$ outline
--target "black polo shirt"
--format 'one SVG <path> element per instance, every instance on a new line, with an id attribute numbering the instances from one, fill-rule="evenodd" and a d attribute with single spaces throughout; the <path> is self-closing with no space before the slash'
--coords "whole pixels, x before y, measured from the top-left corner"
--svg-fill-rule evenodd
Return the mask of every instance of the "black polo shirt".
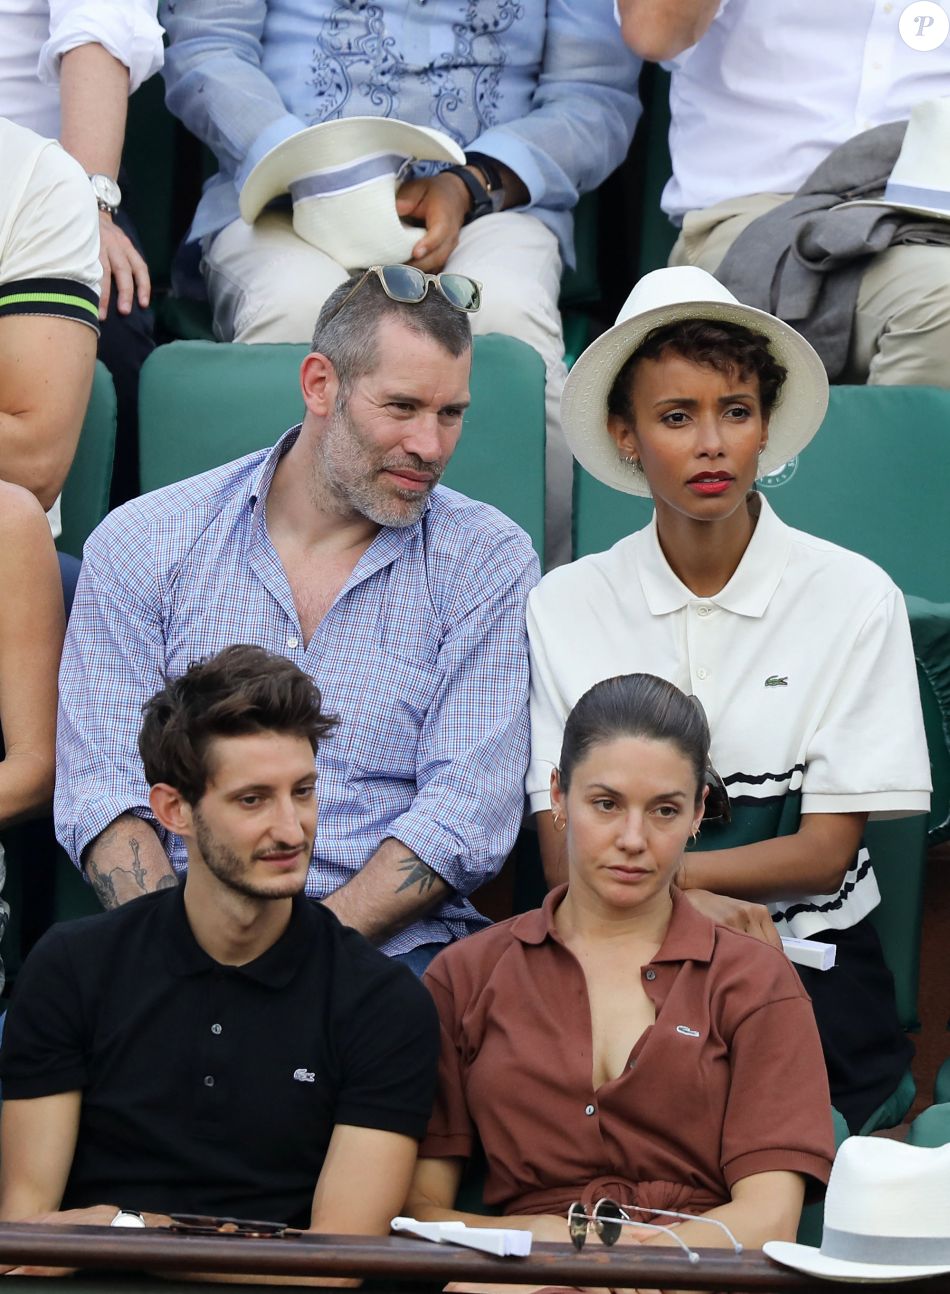
<path id="1" fill-rule="evenodd" d="M 389 960 L 317 902 L 298 896 L 286 932 L 265 954 L 243 967 L 220 966 L 197 945 L 185 915 L 181 888 L 144 896 L 116 910 L 55 926 L 38 943 L 21 970 L 7 1018 L 0 1060 L 4 1099 L 30 1099 L 81 1088 L 83 1096 L 78 1141 L 62 1208 L 107 1202 L 138 1210 L 209 1212 L 309 1224 L 312 1197 L 333 1128 L 339 1122 L 422 1138 L 431 1108 L 438 1052 L 438 1022 L 430 995 L 408 969 Z"/>

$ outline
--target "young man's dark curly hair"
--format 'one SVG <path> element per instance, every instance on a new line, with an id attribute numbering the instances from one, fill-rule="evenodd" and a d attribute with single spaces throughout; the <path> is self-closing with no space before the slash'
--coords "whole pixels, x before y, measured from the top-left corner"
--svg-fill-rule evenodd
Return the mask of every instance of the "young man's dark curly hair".
<path id="1" fill-rule="evenodd" d="M 176 679 L 166 678 L 165 686 L 143 708 L 143 722 L 139 737 L 139 748 L 149 786 L 164 782 L 179 791 L 188 803 L 195 805 L 204 793 L 209 779 L 208 746 L 212 739 L 266 732 L 285 733 L 307 739 L 315 754 L 320 741 L 329 735 L 338 720 L 321 712 L 321 696 L 313 680 L 290 660 L 256 646 L 241 644 L 225 648 L 215 655 L 190 665 L 186 672 Z"/>

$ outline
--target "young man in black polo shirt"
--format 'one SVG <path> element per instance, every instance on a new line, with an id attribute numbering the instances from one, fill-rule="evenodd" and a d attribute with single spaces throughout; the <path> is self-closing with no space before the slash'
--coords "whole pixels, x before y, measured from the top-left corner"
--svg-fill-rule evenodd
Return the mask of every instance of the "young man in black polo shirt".
<path id="1" fill-rule="evenodd" d="M 321 904 L 302 897 L 316 822 L 314 751 L 333 726 L 310 679 L 286 658 L 239 645 L 189 669 L 147 704 L 139 742 L 157 819 L 189 844 L 186 881 L 99 915 L 57 926 L 40 941 L 23 967 L 9 1012 L 0 1060 L 4 1100 L 0 1130 L 0 1219 L 162 1226 L 173 1211 L 274 1219 L 325 1233 L 383 1234 L 402 1206 L 432 1101 L 437 1057 L 437 1022 L 429 995 L 409 970 L 385 958 Z"/>

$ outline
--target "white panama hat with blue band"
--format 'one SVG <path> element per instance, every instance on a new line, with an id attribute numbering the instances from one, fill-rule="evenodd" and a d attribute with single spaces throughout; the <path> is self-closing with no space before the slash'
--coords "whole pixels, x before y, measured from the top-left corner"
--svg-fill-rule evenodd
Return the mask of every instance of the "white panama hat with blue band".
<path id="1" fill-rule="evenodd" d="M 375 263 L 398 264 L 406 262 L 424 230 L 401 221 L 396 210 L 396 192 L 409 162 L 426 160 L 464 165 L 464 151 L 447 134 L 392 118 L 374 117 L 349 117 L 322 123 L 297 132 L 268 151 L 252 170 L 239 194 L 240 216 L 251 225 L 271 200 L 287 192 L 293 199 L 293 229 L 302 239 L 326 253 L 346 269 L 364 268 Z"/>
<path id="2" fill-rule="evenodd" d="M 776 1241 L 765 1242 L 762 1249 L 773 1260 L 815 1276 L 833 1280 L 873 1282 L 902 1281 L 950 1272 L 950 1144 L 932 1149 L 914 1146 L 886 1138 L 853 1136 L 842 1143 L 835 1158 L 825 1200 L 821 1248 Z"/>

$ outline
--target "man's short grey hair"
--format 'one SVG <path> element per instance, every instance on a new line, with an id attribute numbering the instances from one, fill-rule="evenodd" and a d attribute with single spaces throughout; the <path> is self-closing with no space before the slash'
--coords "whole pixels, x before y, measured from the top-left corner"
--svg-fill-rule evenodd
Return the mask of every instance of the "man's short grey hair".
<path id="1" fill-rule="evenodd" d="M 471 349 L 472 337 L 468 315 L 450 304 L 434 284 L 430 284 L 423 300 L 417 303 L 396 302 L 385 293 L 376 275 L 372 274 L 340 311 L 334 315 L 334 311 L 363 275 L 359 273 L 352 276 L 332 292 L 323 305 L 313 335 L 311 350 L 326 356 L 332 363 L 343 392 L 347 394 L 356 380 L 375 369 L 378 361 L 377 335 L 379 323 L 385 318 L 394 318 L 411 330 L 438 343 L 454 359 Z"/>

